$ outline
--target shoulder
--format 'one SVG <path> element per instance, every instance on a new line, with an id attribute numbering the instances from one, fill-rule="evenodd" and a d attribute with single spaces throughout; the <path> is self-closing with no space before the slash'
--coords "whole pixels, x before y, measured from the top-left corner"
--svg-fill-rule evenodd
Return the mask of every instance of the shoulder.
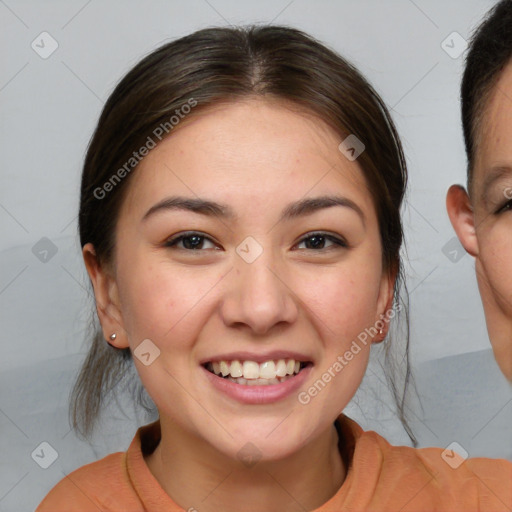
<path id="1" fill-rule="evenodd" d="M 68 474 L 53 487 L 37 508 L 35 512 L 80 512 L 97 511 L 122 512 L 143 510 L 139 500 L 130 483 L 126 468 L 126 453 L 118 452 L 109 455 L 98 461 L 83 466 Z"/>
<path id="2" fill-rule="evenodd" d="M 443 488 L 443 492 L 456 492 L 467 499 L 472 496 L 481 505 L 483 510 L 512 510 L 512 463 L 503 459 L 479 458 L 466 458 L 467 454 L 460 454 L 449 447 L 445 449 L 437 448 L 424 448 L 416 450 L 418 457 L 424 465 L 432 474 L 438 488 Z"/>
<path id="3" fill-rule="evenodd" d="M 379 448 L 381 459 L 380 483 L 387 488 L 395 488 L 404 494 L 404 500 L 410 500 L 404 510 L 412 509 L 421 502 L 430 502 L 439 506 L 448 507 L 458 505 L 484 510 L 512 510 L 512 463 L 503 459 L 475 458 L 466 458 L 452 449 L 432 448 L 415 448 L 391 445 L 383 438 L 374 432 L 364 432 L 361 438 L 367 442 L 376 444 Z"/>
<path id="4" fill-rule="evenodd" d="M 414 511 L 469 510 L 504 511 L 512 511 L 512 463 L 502 459 L 472 458 L 466 459 L 451 450 L 439 448 L 414 448 L 406 446 L 394 446 L 374 431 L 363 431 L 361 427 L 347 417 L 340 417 L 340 423 L 344 430 L 344 440 L 353 446 L 345 487 L 345 492 L 341 496 L 345 496 L 353 510 L 400 510 L 404 512 Z"/>

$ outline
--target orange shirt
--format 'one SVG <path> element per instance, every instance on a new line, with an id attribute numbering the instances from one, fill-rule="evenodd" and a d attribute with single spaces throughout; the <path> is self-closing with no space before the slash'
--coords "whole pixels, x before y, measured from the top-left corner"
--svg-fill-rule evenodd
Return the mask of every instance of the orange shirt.
<path id="1" fill-rule="evenodd" d="M 466 460 L 456 467 L 461 460 L 451 452 L 444 452 L 439 448 L 414 448 L 392 446 L 374 431 L 365 432 L 353 421 L 342 414 L 336 419 L 342 456 L 349 464 L 345 481 L 333 497 L 314 512 L 367 511 L 409 512 L 474 511 L 496 512 L 512 510 L 512 464 L 506 460 L 478 458 Z M 61 480 L 48 494 L 35 512 L 184 512 L 161 487 L 146 465 L 143 454 L 154 449 L 160 440 L 160 423 L 157 421 L 138 429 L 128 451 L 111 454 L 102 459 L 79 468 Z"/>

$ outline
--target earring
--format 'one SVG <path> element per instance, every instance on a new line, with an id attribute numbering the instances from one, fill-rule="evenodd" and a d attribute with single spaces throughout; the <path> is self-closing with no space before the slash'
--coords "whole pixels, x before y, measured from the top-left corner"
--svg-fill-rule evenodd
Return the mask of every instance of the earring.
<path id="1" fill-rule="evenodd" d="M 116 339 L 117 336 L 116 333 L 112 333 L 114 334 L 111 334 L 109 338 L 111 339 L 109 340 L 113 340 L 112 341 Z"/>

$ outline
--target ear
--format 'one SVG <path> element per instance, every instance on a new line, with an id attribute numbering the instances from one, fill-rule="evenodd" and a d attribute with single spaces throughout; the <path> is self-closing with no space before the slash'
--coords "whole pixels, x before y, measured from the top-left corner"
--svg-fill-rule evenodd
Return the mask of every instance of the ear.
<path id="1" fill-rule="evenodd" d="M 373 339 L 373 343 L 379 343 L 384 340 L 388 333 L 390 324 L 389 319 L 386 313 L 393 308 L 394 290 L 398 269 L 393 270 L 393 271 L 385 273 L 382 278 L 377 310 L 379 315 L 376 319 L 375 324 L 379 329 L 382 325 L 382 331 L 375 335 Z"/>
<path id="2" fill-rule="evenodd" d="M 117 285 L 110 269 L 101 265 L 97 258 L 94 247 L 91 243 L 86 243 L 82 249 L 82 253 L 87 271 L 93 285 L 96 303 L 97 313 L 102 327 L 104 339 L 111 345 L 117 348 L 127 348 L 129 344 L 123 325 L 122 316 L 120 311 Z M 110 339 L 110 335 L 116 333 L 115 341 Z"/>
<path id="3" fill-rule="evenodd" d="M 474 219 L 474 214 L 470 199 L 465 189 L 460 185 L 452 185 L 447 192 L 446 203 L 447 211 L 452 225 L 461 243 L 467 252 L 475 258 L 478 254 L 478 243 L 476 235 Z"/>

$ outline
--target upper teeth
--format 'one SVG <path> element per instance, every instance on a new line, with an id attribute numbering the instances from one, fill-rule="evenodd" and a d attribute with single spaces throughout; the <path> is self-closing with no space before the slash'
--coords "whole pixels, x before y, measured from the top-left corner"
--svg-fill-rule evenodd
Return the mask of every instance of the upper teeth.
<path id="1" fill-rule="evenodd" d="M 234 378 L 242 377 L 245 379 L 273 379 L 277 377 L 283 377 L 298 373 L 300 369 L 300 362 L 293 359 L 284 360 L 283 358 L 276 361 L 270 360 L 259 364 L 254 361 L 240 361 L 236 360 L 232 361 L 221 361 L 210 363 L 207 367 L 218 375 L 226 376 L 230 375 Z"/>

